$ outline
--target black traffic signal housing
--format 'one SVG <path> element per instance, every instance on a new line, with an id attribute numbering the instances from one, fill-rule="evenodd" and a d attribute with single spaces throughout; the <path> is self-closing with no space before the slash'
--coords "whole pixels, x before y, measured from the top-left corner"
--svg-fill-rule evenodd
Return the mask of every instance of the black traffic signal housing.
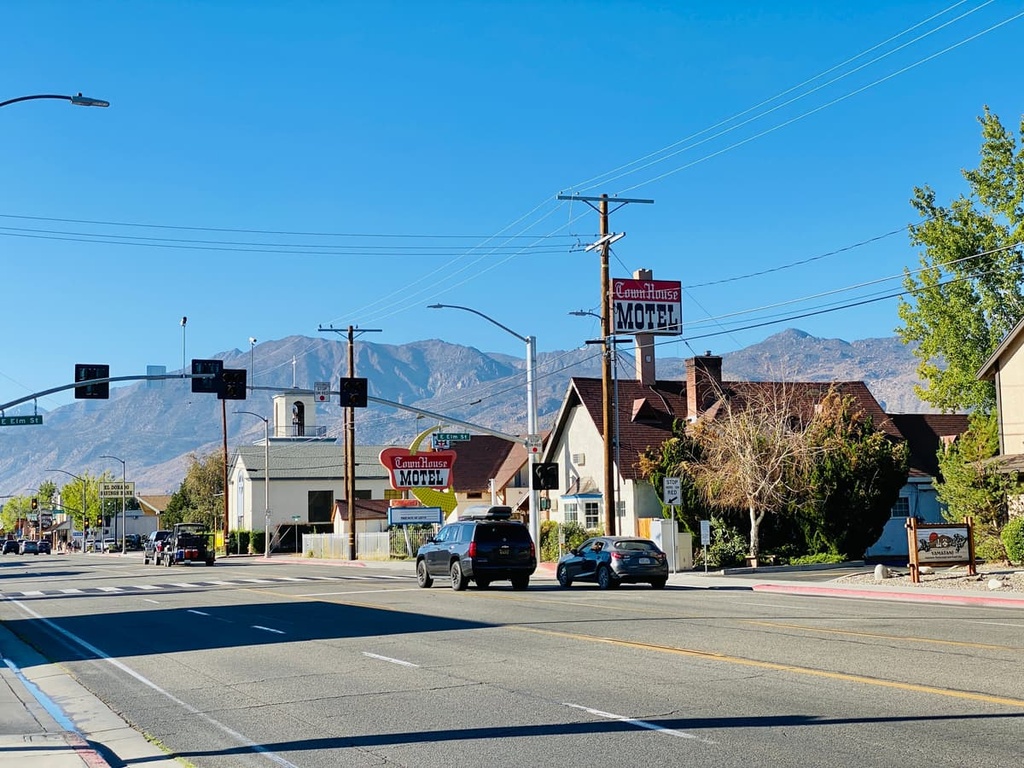
<path id="1" fill-rule="evenodd" d="M 31 510 L 34 512 L 38 510 L 38 502 L 37 498 L 32 498 L 31 501 Z"/>
<path id="2" fill-rule="evenodd" d="M 222 385 L 217 394 L 219 400 L 245 400 L 247 387 L 247 371 L 244 369 L 223 369 L 221 376 L 221 381 Z"/>
<path id="3" fill-rule="evenodd" d="M 75 383 L 91 380 L 109 378 L 109 365 L 97 364 L 75 364 Z M 109 382 L 75 386 L 74 395 L 75 399 L 109 399 Z"/>
<path id="4" fill-rule="evenodd" d="M 340 404 L 342 407 L 365 408 L 368 404 L 368 380 L 365 378 L 342 378 L 340 381 Z"/>
<path id="5" fill-rule="evenodd" d="M 191 378 L 191 392 L 196 393 L 219 393 L 222 381 L 223 367 L 223 360 L 215 359 L 191 359 L 191 371 L 194 376 L 201 374 L 213 374 L 212 378 Z"/>
<path id="6" fill-rule="evenodd" d="M 542 462 L 533 465 L 532 472 L 532 488 L 535 490 L 548 490 L 557 489 L 559 485 L 559 464 L 551 462 L 547 463 Z"/>

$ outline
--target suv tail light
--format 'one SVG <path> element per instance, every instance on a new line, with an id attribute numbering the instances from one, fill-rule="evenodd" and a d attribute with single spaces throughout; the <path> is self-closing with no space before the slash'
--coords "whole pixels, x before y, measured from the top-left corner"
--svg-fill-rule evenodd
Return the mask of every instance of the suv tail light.
<path id="1" fill-rule="evenodd" d="M 470 558 L 475 558 L 477 553 L 476 550 L 476 542 L 474 541 L 469 544 L 467 555 Z"/>
<path id="2" fill-rule="evenodd" d="M 531 538 L 530 545 L 530 557 L 532 558 L 536 558 L 536 551 L 535 546 Z"/>
<path id="3" fill-rule="evenodd" d="M 617 560 L 621 560 L 625 557 L 624 556 L 621 552 L 620 552 L 615 551 L 611 552 L 611 558 Z"/>

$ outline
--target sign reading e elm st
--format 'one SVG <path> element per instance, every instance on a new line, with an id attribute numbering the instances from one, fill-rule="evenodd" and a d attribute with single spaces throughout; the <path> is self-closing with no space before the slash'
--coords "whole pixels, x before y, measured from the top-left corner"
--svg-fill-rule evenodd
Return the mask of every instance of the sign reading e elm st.
<path id="1" fill-rule="evenodd" d="M 452 485 L 452 470 L 456 457 L 455 451 L 440 451 L 422 452 L 414 454 L 408 449 L 391 447 L 381 451 L 379 458 L 380 462 L 389 472 L 392 488 L 399 490 L 422 488 L 445 489 Z"/>
<path id="2" fill-rule="evenodd" d="M 681 282 L 633 279 L 613 279 L 611 289 L 612 335 L 644 334 L 667 335 L 678 335 L 682 334 Z"/>

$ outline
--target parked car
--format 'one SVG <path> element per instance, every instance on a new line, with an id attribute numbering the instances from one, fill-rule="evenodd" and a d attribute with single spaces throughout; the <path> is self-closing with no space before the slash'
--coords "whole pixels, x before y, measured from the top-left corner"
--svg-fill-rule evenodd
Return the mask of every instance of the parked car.
<path id="1" fill-rule="evenodd" d="M 39 553 L 44 554 L 51 555 L 51 542 L 47 539 L 40 539 L 38 542 Z"/>
<path id="2" fill-rule="evenodd" d="M 14 539 L 6 539 L 3 543 L 3 547 L 2 554 L 5 555 L 9 553 L 18 554 L 20 549 L 19 542 Z"/>
<path id="3" fill-rule="evenodd" d="M 38 542 L 34 540 L 23 540 L 21 544 L 20 554 L 29 554 L 38 555 L 39 551 Z"/>
<path id="4" fill-rule="evenodd" d="M 585 581 L 596 582 L 601 589 L 615 588 L 622 583 L 648 583 L 655 589 L 665 588 L 669 572 L 667 557 L 652 540 L 635 537 L 606 536 L 591 538 L 559 559 L 555 576 L 563 588 L 569 588 L 574 581 Z"/>
<path id="5" fill-rule="evenodd" d="M 526 589 L 537 566 L 536 551 L 527 527 L 518 521 L 511 521 L 511 507 L 490 507 L 485 514 L 451 523 L 441 528 L 437 535 L 419 548 L 416 558 L 417 584 L 425 589 L 431 586 L 435 577 L 448 578 L 453 589 L 457 591 L 464 590 L 470 581 L 474 581 L 479 589 L 487 589 L 494 580 L 510 580 L 514 590 Z"/>
<path id="6" fill-rule="evenodd" d="M 125 547 L 127 551 L 141 551 L 143 548 L 143 537 L 138 534 L 126 534 L 125 539 Z"/>
<path id="7" fill-rule="evenodd" d="M 162 552 L 164 540 L 172 533 L 168 530 L 158 530 L 150 533 L 143 543 L 144 561 L 144 565 L 153 562 L 159 565 L 159 553 Z"/>

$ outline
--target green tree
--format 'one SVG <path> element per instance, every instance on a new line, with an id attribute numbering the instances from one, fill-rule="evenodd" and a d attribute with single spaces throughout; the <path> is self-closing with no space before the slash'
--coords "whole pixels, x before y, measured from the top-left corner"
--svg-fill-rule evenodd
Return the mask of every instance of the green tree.
<path id="1" fill-rule="evenodd" d="M 975 409 L 986 411 L 995 405 L 994 385 L 989 381 L 977 381 L 976 374 L 1001 340 L 1024 315 L 1024 263 L 1021 244 L 1024 234 L 1024 117 L 1020 125 L 1020 143 L 987 108 L 979 119 L 982 134 L 981 159 L 977 169 L 961 171 L 970 189 L 946 207 L 937 204 L 935 192 L 928 186 L 916 188 L 911 202 L 922 220 L 910 228 L 911 243 L 922 248 L 920 271 L 916 275 L 906 269 L 903 282 L 910 298 L 899 301 L 898 312 L 903 325 L 895 330 L 905 343 L 918 345 L 913 350 L 919 361 L 918 374 L 926 386 L 915 388 L 919 397 L 944 411 Z"/>
<path id="2" fill-rule="evenodd" d="M 909 450 L 906 442 L 897 442 L 875 426 L 871 417 L 858 410 L 854 399 L 833 389 L 822 400 L 806 434 L 812 460 L 806 465 L 807 477 L 804 483 L 810 495 L 810 503 L 802 505 L 796 514 L 811 554 L 826 553 L 840 555 L 850 559 L 862 558 L 868 546 L 877 540 L 890 516 L 891 509 L 907 479 Z"/>
<path id="3" fill-rule="evenodd" d="M 689 473 L 683 469 L 686 465 L 697 460 L 700 454 L 700 446 L 694 438 L 687 434 L 685 423 L 677 421 L 673 424 L 672 436 L 658 447 L 649 447 L 638 456 L 638 469 L 642 478 L 652 485 L 660 499 L 664 477 L 680 477 L 681 497 L 678 505 L 675 505 L 675 516 L 693 536 L 699 537 L 699 522 L 704 515 L 705 505 L 695 482 Z M 664 504 L 662 510 L 664 517 L 670 517 L 672 510 Z"/>
<path id="4" fill-rule="evenodd" d="M 984 461 L 995 456 L 999 449 L 998 422 L 995 412 L 972 414 L 966 431 L 950 446 L 939 452 L 938 459 L 941 478 L 935 485 L 939 501 L 944 504 L 943 516 L 950 522 L 963 522 L 968 516 L 974 519 L 976 549 L 980 557 L 987 559 L 1005 559 L 1006 554 L 998 531 L 1008 520 L 1007 497 L 1021 493 L 1022 489 L 1014 475 L 999 472 L 995 466 Z"/>
<path id="5" fill-rule="evenodd" d="M 178 490 L 173 494 L 162 516 L 161 525 L 169 527 L 178 522 L 201 522 L 213 528 L 223 513 L 223 494 L 224 490 L 223 475 L 223 453 L 215 451 L 203 456 L 190 454 L 186 474 Z"/>

